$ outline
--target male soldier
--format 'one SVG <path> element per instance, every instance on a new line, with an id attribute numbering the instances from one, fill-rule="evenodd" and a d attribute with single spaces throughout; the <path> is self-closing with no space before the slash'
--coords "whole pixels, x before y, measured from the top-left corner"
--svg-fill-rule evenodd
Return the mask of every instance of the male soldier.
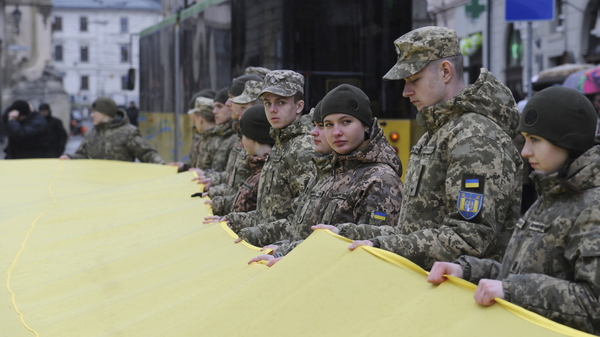
<path id="1" fill-rule="evenodd" d="M 196 180 L 200 183 L 205 184 L 205 190 L 214 189 L 215 195 L 235 194 L 240 185 L 249 177 L 250 171 L 246 163 L 246 153 L 241 142 L 241 139 L 238 134 L 238 144 L 229 154 L 225 170 L 221 171 L 210 170 L 206 171 L 199 171 Z M 233 80 L 228 90 L 228 99 L 225 104 L 230 109 L 232 118 L 232 129 L 237 135 L 239 118 L 238 120 L 237 106 L 233 106 L 231 99 L 242 94 L 247 81 L 251 80 L 261 82 L 262 80 L 258 75 L 243 75 Z"/>
<path id="2" fill-rule="evenodd" d="M 59 157 L 62 159 L 102 159 L 128 161 L 135 161 L 136 158 L 143 162 L 164 164 L 164 161 L 154 148 L 153 148 L 142 138 L 138 128 L 130 124 L 126 113 L 122 110 L 118 109 L 116 103 L 110 97 L 99 97 L 92 105 L 92 112 L 90 115 L 93 121 L 94 128 L 87 132 L 85 138 L 74 154 L 69 154 Z"/>
<path id="3" fill-rule="evenodd" d="M 403 96 L 408 97 L 418 110 L 417 120 L 428 130 L 412 149 L 407 170 L 404 194 L 397 234 L 380 236 L 365 225 L 350 225 L 343 229 L 343 235 L 356 238 L 375 238 L 368 241 L 356 241 L 348 248 L 353 249 L 361 245 L 375 246 L 401 255 L 429 270 L 435 261 L 454 261 L 460 254 L 498 259 L 502 256 L 519 215 L 521 187 L 522 158 L 512 142 L 518 122 L 519 115 L 510 91 L 487 70 L 482 68 L 480 76 L 474 84 L 464 87 L 462 59 L 455 30 L 442 27 L 425 27 L 411 31 L 394 41 L 398 57 L 397 63 L 383 78 L 387 80 L 405 80 Z"/>
<path id="4" fill-rule="evenodd" d="M 231 213 L 225 217 L 234 231 L 238 231 L 243 228 L 285 218 L 293 212 L 293 200 L 298 197 L 308 181 L 314 174 L 314 166 L 310 159 L 314 154 L 309 133 L 308 122 L 301 118 L 304 106 L 303 95 L 304 77 L 299 73 L 289 70 L 276 70 L 268 73 L 265 77 L 263 87 L 259 97 L 263 99 L 264 108 L 272 128 L 270 135 L 275 139 L 275 143 L 261 174 L 256 211 L 245 213 Z"/>

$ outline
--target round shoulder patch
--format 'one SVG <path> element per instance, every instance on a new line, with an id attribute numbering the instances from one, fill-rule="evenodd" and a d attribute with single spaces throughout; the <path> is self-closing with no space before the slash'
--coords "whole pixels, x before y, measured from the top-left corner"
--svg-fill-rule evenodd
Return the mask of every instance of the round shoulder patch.
<path id="1" fill-rule="evenodd" d="M 532 109 L 525 112 L 524 123 L 526 126 L 532 126 L 538 121 L 539 115 L 537 111 Z"/>
<path id="2" fill-rule="evenodd" d="M 359 106 L 359 103 L 357 99 L 352 97 L 353 98 L 348 99 L 346 103 L 348 108 L 351 110 L 355 111 L 358 110 Z"/>

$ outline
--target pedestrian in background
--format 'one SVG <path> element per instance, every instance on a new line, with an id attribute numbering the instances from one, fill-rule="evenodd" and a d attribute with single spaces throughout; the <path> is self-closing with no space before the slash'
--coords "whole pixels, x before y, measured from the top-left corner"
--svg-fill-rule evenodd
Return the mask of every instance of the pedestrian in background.
<path id="1" fill-rule="evenodd" d="M 142 137 L 138 128 L 130 124 L 127 116 L 125 112 L 117 108 L 115 101 L 108 97 L 99 97 L 92 105 L 92 112 L 90 115 L 93 121 L 94 128 L 87 132 L 84 140 L 74 154 L 67 154 L 60 157 L 62 159 L 100 159 L 129 161 L 133 162 L 137 159 L 142 162 L 164 164 L 164 161 L 154 148 L 147 143 Z"/>
<path id="2" fill-rule="evenodd" d="M 3 122 L 6 124 L 7 128 L 9 142 L 5 149 L 6 154 L 5 159 L 48 158 L 48 147 L 49 143 L 48 134 L 48 124 L 46 119 L 36 112 L 34 112 L 32 106 L 27 102 L 23 100 L 18 100 L 8 107 L 2 117 Z"/>
<path id="3" fill-rule="evenodd" d="M 39 107 L 38 112 L 41 116 L 45 118 L 48 124 L 48 158 L 59 158 L 63 153 L 65 149 L 68 138 L 68 135 L 65 129 L 61 120 L 53 116 L 52 115 L 51 107 L 46 103 L 42 103 Z"/>
<path id="4" fill-rule="evenodd" d="M 496 298 L 503 299 L 559 323 L 596 335 L 600 334 L 600 214 L 598 210 L 600 198 L 600 146 L 594 141 L 596 128 L 596 111 L 586 97 L 572 89 L 561 87 L 550 87 L 535 94 L 528 102 L 520 119 L 518 130 L 527 139 L 521 154 L 531 163 L 534 170 L 532 177 L 541 195 L 516 226 L 501 264 L 494 260 L 463 256 L 453 263 L 435 263 L 428 277 L 428 282 L 438 284 L 446 280 L 445 274 L 461 278 L 478 285 L 474 295 L 477 303 L 486 306 L 492 305 Z"/>
<path id="5" fill-rule="evenodd" d="M 138 117 L 139 111 L 135 104 L 135 102 L 131 101 L 128 108 L 126 109 L 126 113 L 129 119 L 129 122 L 133 125 L 137 127 L 138 127 Z"/>

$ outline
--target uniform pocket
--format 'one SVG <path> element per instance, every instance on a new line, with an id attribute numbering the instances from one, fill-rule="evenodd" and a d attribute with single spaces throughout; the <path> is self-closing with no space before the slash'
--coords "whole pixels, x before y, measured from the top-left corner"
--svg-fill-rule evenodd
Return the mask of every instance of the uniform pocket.
<path id="1" fill-rule="evenodd" d="M 340 203 L 344 202 L 348 198 L 348 193 L 341 192 L 337 192 L 331 194 L 329 198 L 331 199 L 324 213 L 323 218 L 321 223 L 326 224 L 331 224 L 332 220 L 336 213 L 338 207 Z"/>

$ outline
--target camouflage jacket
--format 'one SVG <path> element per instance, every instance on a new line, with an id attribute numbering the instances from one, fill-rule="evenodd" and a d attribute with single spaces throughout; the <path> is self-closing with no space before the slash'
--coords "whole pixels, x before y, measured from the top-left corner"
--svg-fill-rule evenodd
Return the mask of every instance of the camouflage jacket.
<path id="1" fill-rule="evenodd" d="M 296 199 L 294 206 L 295 212 L 286 218 L 280 219 L 253 227 L 243 228 L 238 235 L 248 242 L 256 246 L 260 247 L 283 240 L 293 242 L 304 239 L 309 236 L 313 231 L 309 227 L 313 225 L 311 218 L 316 201 L 324 195 L 323 186 L 331 181 L 332 177 L 331 172 L 331 155 L 316 155 L 312 160 L 316 169 L 316 175 L 310 179 L 300 197 Z"/>
<path id="2" fill-rule="evenodd" d="M 227 178 L 224 183 L 211 187 L 208 192 L 208 196 L 212 199 L 213 214 L 218 215 L 226 215 L 231 211 L 236 193 L 245 180 L 249 178 L 251 172 L 247 160 L 248 155 L 240 140 L 237 146 L 231 151 L 227 169 L 223 172 L 211 172 L 207 173 L 207 177 L 217 177 L 217 181 L 223 178 L 223 173 L 227 174 Z M 228 166 L 232 163 L 231 167 Z"/>
<path id="3" fill-rule="evenodd" d="M 270 135 L 276 141 L 263 168 L 260 178 L 257 205 L 257 210 L 247 213 L 230 213 L 227 218 L 235 232 L 239 232 L 240 229 L 285 218 L 293 213 L 293 200 L 298 197 L 310 179 L 316 172 L 311 158 L 316 154 L 313 148 L 312 138 L 309 134 L 310 130 L 306 119 L 310 120 L 313 116 L 305 115 L 292 124 L 282 129 L 271 129 Z"/>
<path id="4" fill-rule="evenodd" d="M 573 194 L 566 191 L 556 173 L 544 177 L 534 172 L 531 176 L 541 196 L 519 221 L 509 243 L 502 264 L 492 260 L 463 256 L 457 262 L 463 266 L 463 277 L 468 280 L 477 284 L 481 278 L 501 279 L 506 300 L 560 323 L 594 334 L 600 334 L 600 217 L 598 206 L 600 202 L 600 146 L 595 146 L 577 159 L 570 165 L 566 180 L 584 192 L 580 194 Z"/>
<path id="5" fill-rule="evenodd" d="M 193 127 L 193 134 L 192 143 L 190 151 L 190 154 L 188 158 L 184 163 L 183 171 L 186 171 L 195 166 L 194 166 L 197 161 L 199 150 L 201 146 L 202 138 L 198 132 L 197 132 L 195 127 Z"/>
<path id="6" fill-rule="evenodd" d="M 250 156 L 247 158 L 249 167 L 251 171 L 251 175 L 240 187 L 234 198 L 232 212 L 248 212 L 256 209 L 258 186 L 262 169 L 266 161 L 268 154 L 264 154 L 259 156 Z"/>
<path id="7" fill-rule="evenodd" d="M 232 129 L 230 120 L 230 122 L 220 125 L 214 127 L 201 133 L 204 140 L 201 145 L 195 167 L 205 170 L 210 170 L 220 172 L 225 170 L 228 162 L 230 152 L 238 144 L 239 140 Z"/>
<path id="8" fill-rule="evenodd" d="M 453 261 L 461 255 L 493 258 L 499 260 L 503 254 L 520 213 L 522 170 L 523 165 L 522 158 L 512 142 L 518 122 L 519 115 L 510 91 L 487 70 L 483 69 L 478 80 L 458 93 L 451 99 L 423 109 L 416 118 L 427 127 L 427 131 L 412 149 L 407 170 L 402 209 L 396 235 L 380 236 L 372 240 L 374 245 L 406 257 L 427 270 L 436 261 Z"/>
<path id="9" fill-rule="evenodd" d="M 137 158 L 142 162 L 164 164 L 165 162 L 153 147 L 152 147 L 142 138 L 138 128 L 130 124 L 127 116 L 122 110 L 118 110 L 115 118 L 109 123 L 100 123 L 86 133 L 85 138 L 75 153 L 67 156 L 72 159 L 100 159 L 129 161 L 133 162 Z"/>

